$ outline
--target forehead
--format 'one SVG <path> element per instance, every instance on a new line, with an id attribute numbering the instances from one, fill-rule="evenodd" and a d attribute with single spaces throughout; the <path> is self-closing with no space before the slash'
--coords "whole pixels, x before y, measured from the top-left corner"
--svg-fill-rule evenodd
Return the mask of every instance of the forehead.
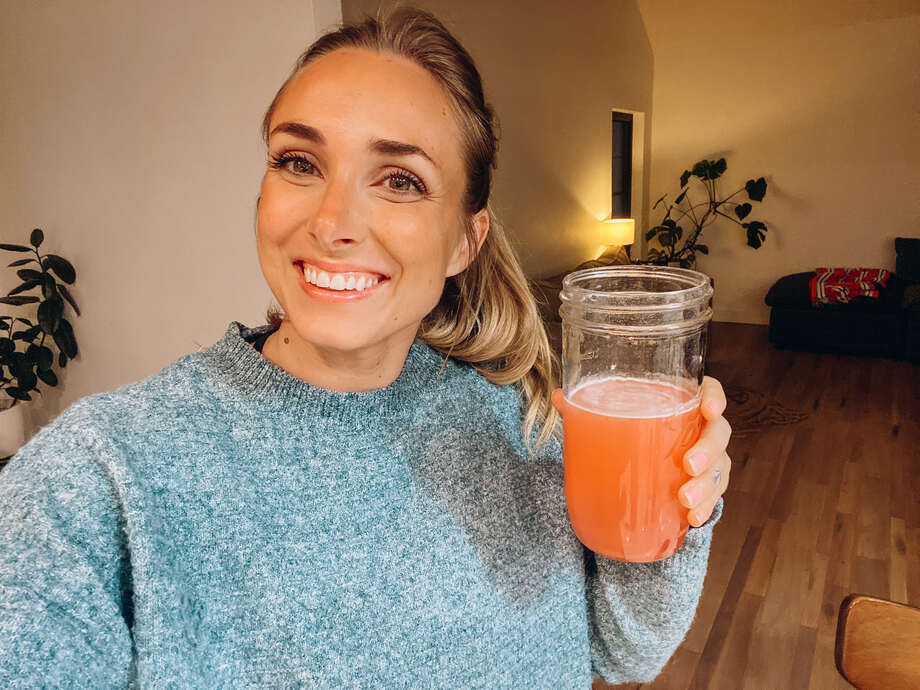
<path id="1" fill-rule="evenodd" d="M 277 104 L 269 128 L 281 122 L 296 121 L 318 128 L 327 138 L 365 143 L 372 138 L 392 139 L 423 147 L 435 160 L 446 161 L 459 155 L 459 131 L 452 113 L 447 92 L 435 78 L 419 65 L 398 55 L 351 48 L 337 50 L 309 64 L 294 76 Z"/>

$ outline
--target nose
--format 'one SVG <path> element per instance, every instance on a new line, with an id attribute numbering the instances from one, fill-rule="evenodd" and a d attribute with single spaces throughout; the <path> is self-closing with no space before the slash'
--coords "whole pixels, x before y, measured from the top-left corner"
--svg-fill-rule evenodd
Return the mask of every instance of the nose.
<path id="1" fill-rule="evenodd" d="M 309 223 L 308 230 L 320 248 L 331 253 L 361 240 L 361 231 L 356 219 L 355 208 L 356 200 L 349 192 L 347 180 L 331 180 L 325 187 L 318 205 Z"/>

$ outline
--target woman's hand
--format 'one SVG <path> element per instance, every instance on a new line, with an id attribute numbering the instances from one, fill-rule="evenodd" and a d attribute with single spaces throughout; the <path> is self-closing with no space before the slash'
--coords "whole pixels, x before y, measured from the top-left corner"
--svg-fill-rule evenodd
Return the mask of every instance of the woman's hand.
<path id="1" fill-rule="evenodd" d="M 731 466 L 731 461 L 726 451 L 731 432 L 730 425 L 722 415 L 726 405 L 726 399 L 721 384 L 714 378 L 705 376 L 702 384 L 700 408 L 705 422 L 699 439 L 684 455 L 684 469 L 694 478 L 681 486 L 678 492 L 679 501 L 689 509 L 688 519 L 691 526 L 699 527 L 709 519 L 718 500 L 727 489 Z"/>

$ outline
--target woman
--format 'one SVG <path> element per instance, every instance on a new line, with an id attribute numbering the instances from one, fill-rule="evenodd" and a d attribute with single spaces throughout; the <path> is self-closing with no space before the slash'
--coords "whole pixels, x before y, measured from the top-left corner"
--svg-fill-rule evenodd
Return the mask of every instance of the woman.
<path id="1" fill-rule="evenodd" d="M 555 365 L 525 278 L 488 204 L 495 145 L 493 119 L 471 58 L 435 18 L 419 10 L 405 9 L 323 36 L 304 54 L 263 120 L 269 159 L 258 206 L 258 253 L 263 272 L 282 309 L 256 329 L 234 322 L 214 346 L 181 358 L 151 378 L 77 401 L 22 448 L 0 478 L 0 682 L 5 686 L 37 683 L 86 687 L 515 686 L 588 687 L 593 676 L 612 682 L 652 679 L 678 646 L 694 616 L 730 470 L 721 386 L 709 379 L 704 388 L 705 432 L 687 458 L 690 530 L 680 549 L 669 559 L 647 564 L 620 563 L 585 550 L 570 528 L 565 503 L 557 416 L 551 405 Z"/>

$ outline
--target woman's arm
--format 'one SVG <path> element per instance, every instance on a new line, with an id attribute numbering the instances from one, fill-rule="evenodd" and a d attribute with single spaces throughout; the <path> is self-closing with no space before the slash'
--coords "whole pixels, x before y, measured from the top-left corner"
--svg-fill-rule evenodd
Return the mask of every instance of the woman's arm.
<path id="1" fill-rule="evenodd" d="M 131 616 L 129 565 L 115 497 L 100 442 L 94 440 L 80 420 L 67 412 L 44 428 L 12 458 L 0 475 L 0 677 L 0 687 L 68 687 L 125 688 L 131 684 L 132 639 L 126 615 Z"/>
<path id="2" fill-rule="evenodd" d="M 657 676 L 683 640 L 694 618 L 706 573 L 713 527 L 722 515 L 723 501 L 720 497 L 709 520 L 698 528 L 690 527 L 681 546 L 671 557 L 649 563 L 629 563 L 616 561 L 586 549 L 586 584 L 591 662 L 593 676 L 613 684 L 627 682 L 649 682 Z"/>

